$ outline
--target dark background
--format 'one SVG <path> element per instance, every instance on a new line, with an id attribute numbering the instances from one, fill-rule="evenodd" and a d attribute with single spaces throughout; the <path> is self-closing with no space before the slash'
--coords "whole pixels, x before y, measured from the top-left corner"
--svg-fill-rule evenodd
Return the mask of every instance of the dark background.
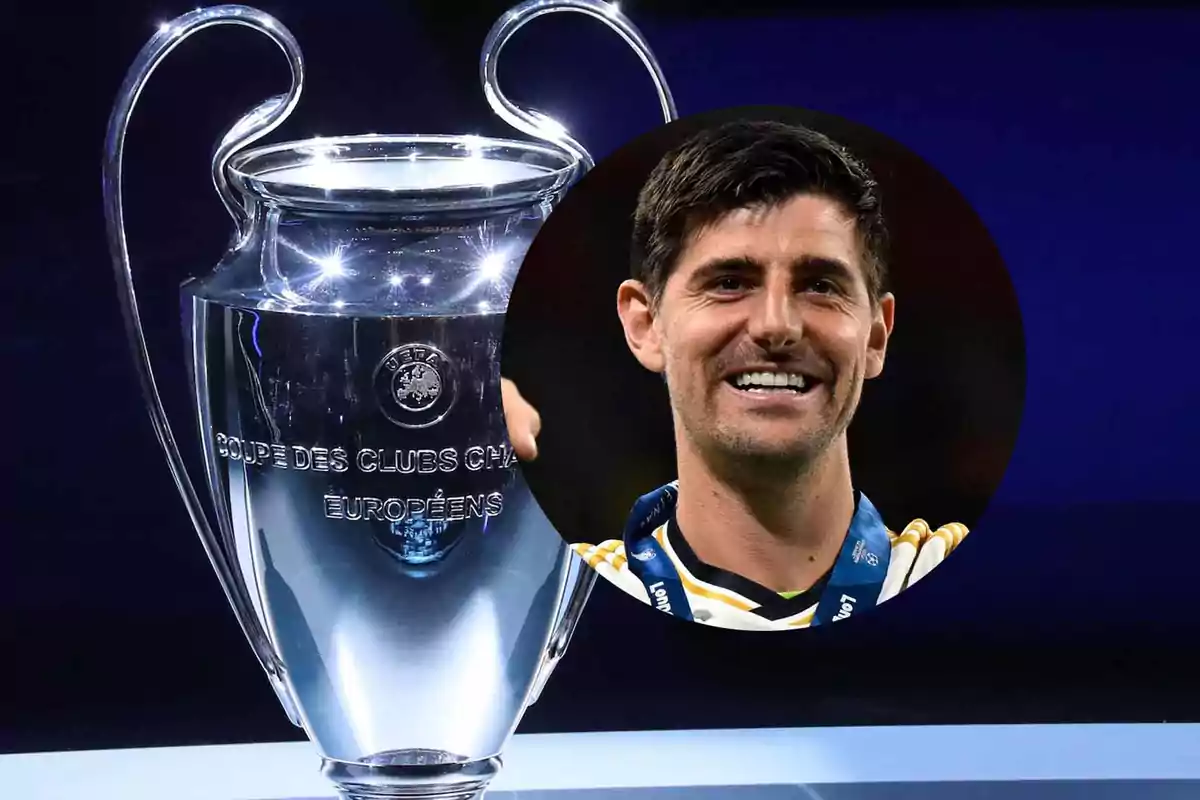
<path id="1" fill-rule="evenodd" d="M 673 425 L 667 393 L 660 375 L 645 370 L 630 353 L 616 311 L 617 286 L 630 276 L 630 236 L 638 193 L 661 156 L 696 132 L 733 119 L 769 119 L 804 125 L 828 135 L 864 160 L 877 180 L 889 226 L 887 289 L 896 295 L 896 319 L 883 374 L 867 383 L 848 436 L 853 479 L 896 532 L 918 517 L 936 527 L 954 521 L 973 529 L 1002 479 L 1017 440 L 1025 391 L 1025 348 L 1017 299 L 997 248 L 980 219 L 953 186 L 915 154 L 885 136 L 840 118 L 787 107 L 757 106 L 690 115 L 635 138 L 604 159 L 572 189 L 543 226 L 522 263 L 506 315 L 502 369 L 542 416 L 538 459 L 523 468 L 539 504 L 560 533 L 571 542 L 598 543 L 619 537 L 636 498 L 677 477 Z"/>
<path id="2" fill-rule="evenodd" d="M 1188 10 L 922 9 L 810 11 L 802 4 L 734 2 L 626 5 L 657 52 L 684 114 L 756 103 L 796 105 L 844 116 L 889 135 L 927 160 L 960 190 L 991 232 L 1010 271 L 1023 316 L 1029 376 L 1019 442 L 1000 488 L 953 567 L 893 602 L 884 626 L 870 616 L 804 635 L 777 637 L 707 629 L 643 611 L 601 583 L 571 649 L 521 731 L 825 724 L 1200 719 L 1193 535 L 1197 453 L 1196 213 L 1200 13 Z M 100 205 L 100 157 L 106 117 L 123 73 L 158 21 L 190 9 L 177 2 L 112 2 L 72 13 L 56 3 L 9 2 L 0 47 L 0 179 L 4 192 L 0 253 L 6 481 L 0 519 L 0 751 L 295 739 L 230 614 L 175 492 L 143 407 L 120 327 Z M 224 28 L 198 35 L 166 60 L 143 95 L 130 131 L 126 169 L 128 232 L 162 384 L 175 408 L 183 393 L 176 287 L 184 277 L 218 261 L 230 224 L 209 184 L 208 157 L 218 135 L 243 110 L 286 87 L 286 66 L 272 45 L 251 33 Z M 310 67 L 309 84 L 295 115 L 271 139 L 369 131 L 510 133 L 488 110 L 476 81 L 478 47 L 506 3 L 368 2 L 264 2 L 298 36 Z M 615 35 L 577 14 L 532 23 L 512 41 L 500 73 L 512 97 L 560 117 L 600 158 L 656 123 L 657 105 L 640 65 Z"/>

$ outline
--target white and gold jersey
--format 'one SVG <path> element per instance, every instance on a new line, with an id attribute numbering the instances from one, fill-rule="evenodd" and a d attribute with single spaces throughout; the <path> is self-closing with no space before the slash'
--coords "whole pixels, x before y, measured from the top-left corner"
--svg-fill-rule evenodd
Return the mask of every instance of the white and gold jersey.
<path id="1" fill-rule="evenodd" d="M 812 622 L 829 575 L 803 592 L 778 593 L 735 575 L 701 563 L 669 520 L 658 526 L 652 535 L 677 572 L 695 621 L 719 627 L 743 630 L 790 630 L 808 627 Z M 892 550 L 886 576 L 876 604 L 882 603 L 923 578 L 960 544 L 969 531 L 964 524 L 951 523 L 932 530 L 924 520 L 916 519 L 898 533 L 887 530 Z M 571 548 L 597 573 L 627 593 L 649 605 L 651 601 L 644 583 L 630 570 L 624 543 L 616 538 L 596 545 L 574 544 Z"/>

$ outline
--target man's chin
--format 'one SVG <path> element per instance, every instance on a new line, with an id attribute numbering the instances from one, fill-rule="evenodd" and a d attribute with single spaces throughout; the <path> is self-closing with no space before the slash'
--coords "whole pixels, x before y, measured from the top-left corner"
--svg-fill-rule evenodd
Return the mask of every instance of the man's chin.
<path id="1" fill-rule="evenodd" d="M 777 436 L 756 432 L 752 434 L 746 432 L 727 437 L 721 437 L 720 448 L 727 459 L 743 460 L 783 466 L 792 464 L 801 465 L 810 462 L 821 449 L 818 442 L 811 437 L 798 438 Z"/>

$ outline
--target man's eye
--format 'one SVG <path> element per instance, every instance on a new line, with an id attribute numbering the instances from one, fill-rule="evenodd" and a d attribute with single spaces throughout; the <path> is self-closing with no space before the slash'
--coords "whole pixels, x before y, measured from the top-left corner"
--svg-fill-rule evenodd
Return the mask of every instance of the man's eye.
<path id="1" fill-rule="evenodd" d="M 825 279 L 817 279 L 812 281 L 807 285 L 806 289 L 820 294 L 827 294 L 837 292 L 837 287 L 832 281 Z"/>
<path id="2" fill-rule="evenodd" d="M 713 281 L 713 288 L 719 291 L 730 292 L 739 291 L 745 288 L 746 284 L 745 280 L 736 276 L 723 276 Z"/>

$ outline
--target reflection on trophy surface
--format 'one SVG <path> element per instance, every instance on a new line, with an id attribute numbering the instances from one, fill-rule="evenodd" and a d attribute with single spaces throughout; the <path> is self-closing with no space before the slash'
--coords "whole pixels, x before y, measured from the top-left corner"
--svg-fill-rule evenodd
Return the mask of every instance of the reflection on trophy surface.
<path id="1" fill-rule="evenodd" d="M 514 263 L 485 249 L 490 241 L 519 250 L 544 212 L 537 206 L 530 210 L 477 212 L 438 222 L 435 232 L 417 224 L 344 223 L 280 209 L 261 235 L 275 240 L 247 246 L 218 273 L 184 286 L 209 479 L 231 529 L 222 533 L 239 551 L 236 558 L 285 669 L 303 723 L 330 757 L 455 762 L 494 752 L 519 713 L 540 661 L 563 589 L 565 556 L 521 480 L 504 433 L 497 354 L 503 318 L 488 305 L 502 306 Z M 259 277 L 261 249 L 271 250 L 282 283 L 260 292 L 241 284 L 239 276 Z M 288 288 L 297 295 L 290 308 L 275 311 Z M 406 316 L 384 316 L 403 302 Z"/>
<path id="2" fill-rule="evenodd" d="M 149 410 L 176 482 L 239 621 L 292 721 L 304 728 L 322 755 L 325 773 L 347 798 L 423 797 L 470 798 L 482 792 L 498 768 L 503 746 L 563 653 L 593 580 L 544 517 L 523 481 L 504 426 L 498 352 L 509 293 L 524 252 L 556 201 L 592 162 L 590 156 L 551 119 L 513 106 L 495 84 L 495 59 L 511 32 L 542 13 L 572 9 L 603 20 L 625 36 L 650 68 L 668 121 L 676 114 L 658 67 L 638 33 L 613 7 L 598 0 L 533 0 L 513 9 L 498 22 L 485 44 L 481 71 L 488 100 L 501 116 L 542 143 L 460 136 L 349 136 L 242 149 L 282 123 L 298 101 L 305 69 L 295 39 L 273 18 L 243 5 L 201 9 L 162 27 L 132 66 L 111 117 L 105 161 L 105 199 L 111 245 L 128 329 Z M 126 127 L 138 94 L 159 61 L 188 35 L 222 22 L 252 27 L 273 39 L 288 56 L 294 82 L 288 95 L 268 99 L 231 126 L 212 159 L 214 184 L 236 223 L 232 247 L 213 271 L 185 282 L 182 291 L 184 333 L 213 521 L 201 506 L 158 395 L 140 321 L 123 225 L 121 167 Z"/>

